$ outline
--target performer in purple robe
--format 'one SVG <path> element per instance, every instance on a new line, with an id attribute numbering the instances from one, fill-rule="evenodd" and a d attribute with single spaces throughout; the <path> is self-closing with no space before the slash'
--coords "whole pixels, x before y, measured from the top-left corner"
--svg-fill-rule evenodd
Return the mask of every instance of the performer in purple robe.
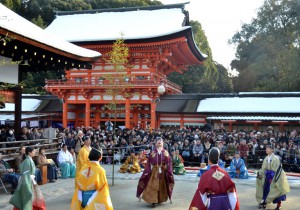
<path id="1" fill-rule="evenodd" d="M 147 164 L 139 181 L 137 189 L 137 195 L 136 193 L 137 198 L 142 199 L 147 202 L 152 204 L 155 207 L 159 203 L 166 202 L 169 198 L 171 203 L 171 198 L 174 185 L 174 179 L 172 169 L 172 161 L 170 156 L 167 150 L 163 149 L 163 140 L 159 136 L 156 140 L 156 147 L 149 155 L 148 159 Z"/>

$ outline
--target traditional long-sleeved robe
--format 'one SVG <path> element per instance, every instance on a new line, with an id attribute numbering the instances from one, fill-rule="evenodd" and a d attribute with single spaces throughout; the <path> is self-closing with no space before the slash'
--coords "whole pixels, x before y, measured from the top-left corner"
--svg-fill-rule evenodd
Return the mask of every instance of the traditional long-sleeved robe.
<path id="1" fill-rule="evenodd" d="M 283 170 L 279 159 L 276 155 L 272 154 L 269 158 L 269 162 L 268 160 L 268 156 L 264 159 L 261 170 L 257 174 L 261 177 L 256 179 L 256 199 L 259 204 L 264 199 L 266 203 L 272 203 L 270 202 L 276 203 L 280 201 L 285 200 L 285 194 L 290 191 L 290 189 L 289 184 L 284 171 Z"/>
<path id="2" fill-rule="evenodd" d="M 168 198 L 171 200 L 174 184 L 174 179 L 172 169 L 172 161 L 168 151 L 162 149 L 161 153 L 158 153 L 157 149 L 156 149 L 150 153 L 148 159 L 147 164 L 139 181 L 137 189 L 137 197 L 140 198 L 140 197 L 145 201 L 149 203 L 159 203 L 164 202 L 168 200 Z"/>
<path id="3" fill-rule="evenodd" d="M 202 175 L 198 185 L 198 189 L 197 189 L 190 206 L 189 210 L 217 210 L 215 209 L 222 210 L 238 210 L 240 209 L 235 186 L 234 182 L 230 178 L 226 171 L 222 169 L 217 165 L 212 165 L 210 169 L 203 174 Z"/>
<path id="4" fill-rule="evenodd" d="M 110 196 L 108 183 L 106 177 L 106 173 L 104 169 L 100 166 L 99 162 L 93 161 L 88 161 L 82 168 L 79 173 L 76 179 L 76 189 L 75 189 L 71 205 L 71 210 L 99 210 L 104 209 L 109 210 L 113 210 L 113 207 Z M 88 191 L 91 195 L 89 199 L 85 200 L 84 195 Z M 83 209 L 82 202 L 85 202 L 86 205 Z"/>
<path id="5" fill-rule="evenodd" d="M 79 173 L 79 172 L 81 169 L 81 167 L 89 161 L 88 157 L 91 149 L 91 147 L 87 147 L 85 144 L 79 151 L 77 158 L 76 167 L 76 174 L 75 176 L 77 177 Z"/>
<path id="6" fill-rule="evenodd" d="M 229 174 L 230 177 L 233 178 L 247 179 L 249 178 L 248 171 L 245 165 L 244 160 L 240 158 L 238 159 L 234 158 L 231 162 L 230 167 L 229 167 L 226 169 Z"/>
<path id="7" fill-rule="evenodd" d="M 183 158 L 179 155 L 175 155 L 172 157 L 172 161 L 173 165 L 172 164 L 173 169 L 173 173 L 177 175 L 184 175 L 186 174 L 186 170 L 185 170 L 183 162 L 184 162 Z"/>
<path id="8" fill-rule="evenodd" d="M 35 173 L 35 165 L 33 161 L 30 157 L 28 157 L 21 163 L 20 168 L 21 178 L 20 180 L 17 188 L 10 200 L 9 202 L 13 205 L 14 205 L 14 209 L 25 210 L 45 210 L 46 208 L 44 200 L 41 196 L 33 195 L 38 193 L 41 194 L 39 188 L 33 189 L 33 176 Z"/>
<path id="9" fill-rule="evenodd" d="M 143 153 L 141 154 L 139 154 L 138 157 L 138 162 L 141 168 L 145 168 L 145 167 L 147 163 L 147 158 L 145 154 Z"/>
<path id="10" fill-rule="evenodd" d="M 134 157 L 131 156 L 127 157 L 127 158 L 125 162 L 120 168 L 119 172 L 122 173 L 128 173 L 126 172 L 133 173 L 137 173 L 141 172 L 141 168 L 138 162 L 138 159 L 135 155 Z"/>
<path id="11" fill-rule="evenodd" d="M 61 150 L 58 154 L 57 160 L 62 173 L 62 178 L 73 178 L 75 177 L 76 167 L 74 163 L 73 165 L 73 158 L 70 152 L 68 151 L 64 152 L 66 151 Z"/>

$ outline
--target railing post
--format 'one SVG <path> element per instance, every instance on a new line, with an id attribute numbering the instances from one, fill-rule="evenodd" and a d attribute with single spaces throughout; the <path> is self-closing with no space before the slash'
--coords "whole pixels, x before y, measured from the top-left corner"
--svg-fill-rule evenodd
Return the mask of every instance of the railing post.
<path id="1" fill-rule="evenodd" d="M 112 162 L 113 166 L 112 171 L 112 186 L 114 186 L 114 168 L 115 170 L 114 165 L 114 150 L 113 153 L 113 158 Z"/>

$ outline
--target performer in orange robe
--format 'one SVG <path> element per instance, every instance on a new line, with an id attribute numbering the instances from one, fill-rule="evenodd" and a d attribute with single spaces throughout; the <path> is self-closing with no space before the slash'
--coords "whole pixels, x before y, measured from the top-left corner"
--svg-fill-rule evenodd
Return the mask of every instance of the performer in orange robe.
<path id="1" fill-rule="evenodd" d="M 113 210 L 113 206 L 111 201 L 107 179 L 105 170 L 100 166 L 99 162 L 102 158 L 102 151 L 92 148 L 88 156 L 89 160 L 81 169 L 76 179 L 76 188 L 72 200 L 70 210 L 101 210 L 103 209 L 108 210 Z"/>
<path id="2" fill-rule="evenodd" d="M 138 158 L 135 154 L 135 150 L 133 148 L 130 152 L 130 156 L 128 156 L 124 164 L 120 167 L 119 172 L 122 173 L 137 173 L 141 172 L 141 168 L 138 162 Z"/>
<path id="3" fill-rule="evenodd" d="M 239 204 L 236 192 L 235 184 L 234 183 L 229 176 L 226 171 L 219 167 L 217 163 L 219 159 L 220 153 L 219 148 L 213 147 L 209 153 L 209 165 L 212 167 L 202 175 L 196 192 L 190 205 L 189 210 L 240 210 Z"/>
<path id="4" fill-rule="evenodd" d="M 83 147 L 79 150 L 79 153 L 77 158 L 76 167 L 76 178 L 77 178 L 81 169 L 88 161 L 88 157 L 91 150 L 91 141 L 89 136 L 85 136 L 87 137 L 84 137 L 84 143 Z"/>

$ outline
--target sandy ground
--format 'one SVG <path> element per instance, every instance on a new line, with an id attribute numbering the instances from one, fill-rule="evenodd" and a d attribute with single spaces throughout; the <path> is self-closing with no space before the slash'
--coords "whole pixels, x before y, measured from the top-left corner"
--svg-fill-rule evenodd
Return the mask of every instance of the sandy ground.
<path id="1" fill-rule="evenodd" d="M 123 174 L 115 173 L 115 177 L 114 186 L 111 185 L 112 183 L 111 176 L 112 178 L 112 166 L 108 165 L 109 166 L 104 166 L 107 172 L 107 176 L 110 184 L 110 191 L 112 201 L 115 210 L 126 210 L 137 209 L 141 210 L 152 209 L 152 206 L 143 201 L 139 202 L 135 196 L 138 179 L 142 174 Z M 175 186 L 172 199 L 173 203 L 166 202 L 156 207 L 155 209 L 177 210 L 187 210 L 197 187 L 199 180 L 200 179 L 193 174 L 189 174 L 184 176 L 175 176 Z M 64 210 L 69 208 L 74 189 L 74 179 L 62 180 L 64 179 L 60 179 L 55 182 L 40 186 L 41 189 L 46 199 L 47 210 Z M 257 209 L 257 205 L 255 199 L 255 179 L 252 178 L 247 180 L 234 180 L 236 183 L 238 194 L 241 205 L 241 210 L 250 210 Z M 283 203 L 283 210 L 299 210 L 300 208 L 299 198 L 300 192 L 300 179 L 291 177 L 289 181 L 291 186 L 291 191 L 288 195 L 287 201 Z M 11 195 L 6 195 L 1 188 L 0 193 L 0 209 L 7 210 L 13 207 L 7 203 Z M 269 205 L 266 209 L 274 209 L 276 205 Z"/>

